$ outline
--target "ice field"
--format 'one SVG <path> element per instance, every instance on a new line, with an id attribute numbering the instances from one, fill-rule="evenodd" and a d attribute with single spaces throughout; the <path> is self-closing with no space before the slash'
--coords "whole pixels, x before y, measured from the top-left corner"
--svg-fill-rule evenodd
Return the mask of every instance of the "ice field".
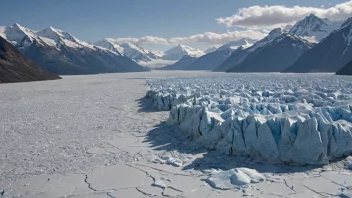
<path id="1" fill-rule="evenodd" d="M 87 76 L 64 76 L 62 80 L 0 85 L 0 197 L 59 198 L 63 197 L 84 198 L 116 197 L 121 198 L 163 197 L 208 198 L 243 197 L 352 197 L 352 174 L 348 167 L 352 168 L 351 157 L 351 122 L 352 78 L 322 74 L 296 75 L 284 74 L 230 74 L 203 72 L 154 71 L 145 73 L 91 75 Z"/>
<path id="2" fill-rule="evenodd" d="M 154 79 L 149 81 L 152 91 L 148 92 L 147 97 L 152 98 L 154 107 L 158 109 L 171 109 L 168 124 L 180 124 L 180 127 L 190 139 L 196 139 L 199 143 L 212 150 L 218 150 L 222 153 L 249 156 L 256 158 L 261 158 L 271 161 L 302 165 L 311 164 L 326 164 L 335 159 L 349 155 L 352 151 L 352 112 L 352 84 L 350 79 L 331 75 L 305 75 L 269 74 L 241 74 L 237 75 L 211 77 L 193 77 Z"/>

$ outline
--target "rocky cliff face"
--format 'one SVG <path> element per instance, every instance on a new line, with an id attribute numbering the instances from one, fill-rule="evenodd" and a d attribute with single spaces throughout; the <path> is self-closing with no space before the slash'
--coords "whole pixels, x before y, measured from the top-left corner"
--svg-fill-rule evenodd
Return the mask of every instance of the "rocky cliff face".
<path id="1" fill-rule="evenodd" d="M 15 47 L 4 39 L 5 38 L 0 37 L 0 83 L 21 82 L 31 81 L 48 80 L 60 79 L 60 77 L 47 71 L 43 69 L 38 65 L 23 55 L 18 51 L 17 51 Z"/>

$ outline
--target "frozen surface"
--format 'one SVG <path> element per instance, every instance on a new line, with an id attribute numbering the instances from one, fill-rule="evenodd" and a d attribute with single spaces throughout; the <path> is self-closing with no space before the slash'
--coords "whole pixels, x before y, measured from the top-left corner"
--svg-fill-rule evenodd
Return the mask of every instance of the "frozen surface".
<path id="1" fill-rule="evenodd" d="M 147 91 L 146 80 L 152 78 L 179 76 L 203 76 L 209 78 L 225 77 L 228 75 L 203 72 L 158 72 L 126 74 L 116 74 L 85 76 L 64 76 L 63 80 L 0 85 L 0 197 L 8 198 L 13 197 L 54 198 L 68 197 L 79 198 L 111 198 L 180 197 L 193 198 L 204 197 L 213 198 L 250 196 L 255 197 L 345 197 L 351 196 L 352 177 L 349 168 L 350 158 L 323 166 L 303 166 L 297 167 L 272 164 L 250 158 L 225 155 L 216 151 L 209 151 L 196 141 L 190 140 L 181 133 L 178 126 L 167 125 L 169 111 L 155 111 L 150 100 L 144 98 Z M 216 180 L 221 172 L 232 176 L 233 181 L 247 181 L 247 185 L 233 185 L 229 179 Z M 218 186 L 227 185 L 226 190 L 209 185 L 211 177 Z M 235 170 L 248 170 L 246 174 L 237 174 Z M 255 173 L 250 176 L 252 182 L 248 184 L 248 173 Z"/>

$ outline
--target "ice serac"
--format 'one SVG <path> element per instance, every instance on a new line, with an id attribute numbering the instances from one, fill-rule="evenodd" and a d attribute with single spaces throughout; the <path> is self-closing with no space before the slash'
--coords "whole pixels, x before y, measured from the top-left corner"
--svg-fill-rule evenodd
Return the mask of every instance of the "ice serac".
<path id="1" fill-rule="evenodd" d="M 280 72 L 291 65 L 305 52 L 310 49 L 314 45 L 307 41 L 297 36 L 287 33 L 283 33 L 272 41 L 257 49 L 251 53 L 247 55 L 244 60 L 228 70 L 226 72 Z"/>
<path id="2" fill-rule="evenodd" d="M 53 73 L 63 75 L 88 74 L 123 72 L 132 72 L 147 71 L 147 69 L 141 66 L 132 60 L 115 51 L 81 41 L 69 33 L 52 27 L 45 28 L 44 30 L 38 31 L 31 30 L 23 27 L 18 24 L 14 24 L 13 26 L 8 26 L 0 27 L 0 35 L 2 35 L 10 42 L 23 54 L 31 59 L 45 69 Z"/>
<path id="3" fill-rule="evenodd" d="M 178 95 L 177 97 L 176 93 L 167 93 L 160 92 L 153 90 L 149 90 L 146 95 L 146 98 L 148 98 L 152 100 L 153 107 L 159 110 L 171 110 L 172 107 L 178 104 L 185 103 L 187 102 L 187 99 L 191 98 L 188 95 L 188 98 L 184 95 Z"/>
<path id="4" fill-rule="evenodd" d="M 226 120 L 222 119 L 221 115 L 210 111 L 205 108 L 193 107 L 181 104 L 171 109 L 168 123 L 173 124 L 179 124 L 186 136 L 193 139 L 207 148 L 212 150 L 216 150 L 222 153 L 243 156 L 250 156 L 254 158 L 260 158 L 275 162 L 303 165 L 308 164 L 327 164 L 331 160 L 350 154 L 352 151 L 352 145 L 351 124 L 344 120 L 340 120 L 329 122 L 323 113 L 332 110 L 332 112 L 341 113 L 336 115 L 325 115 L 328 117 L 335 116 L 348 118 L 352 113 L 348 110 L 350 106 L 331 109 L 322 109 L 306 119 L 302 117 L 269 117 L 260 115 L 236 116 L 232 116 Z M 237 111 L 236 114 L 241 114 Z"/>
<path id="5" fill-rule="evenodd" d="M 292 73 L 325 72 L 332 72 L 334 73 L 338 71 L 350 61 L 352 56 L 352 44 L 351 46 L 352 38 L 352 24 L 347 20 L 341 28 L 333 32 L 310 50 L 305 52 L 302 56 L 289 67 L 282 72 Z"/>
<path id="6" fill-rule="evenodd" d="M 21 82 L 31 81 L 48 80 L 60 79 L 60 77 L 47 71 L 46 71 L 36 64 L 31 60 L 24 56 L 18 51 L 16 49 L 13 45 L 0 36 L 0 83 Z"/>
<path id="7" fill-rule="evenodd" d="M 234 188 L 234 187 L 243 186 L 253 183 L 257 183 L 265 181 L 265 177 L 261 174 L 254 170 L 246 168 L 237 168 L 226 171 L 218 170 L 211 170 L 210 173 L 210 177 L 207 178 L 206 181 L 209 185 L 216 189 L 228 190 Z"/>
<path id="8" fill-rule="evenodd" d="M 205 78 L 198 77 L 158 79 L 149 80 L 149 86 L 155 89 L 148 92 L 147 96 L 152 99 L 154 107 L 164 110 L 171 110 L 167 122 L 171 125 L 179 125 L 180 135 L 184 136 L 207 149 L 225 154 L 262 159 L 272 162 L 299 165 L 319 165 L 328 163 L 352 153 L 352 86 L 349 80 L 344 78 L 339 79 L 333 76 L 303 76 L 299 77 L 292 75 L 280 74 L 280 76 L 270 75 L 238 74 L 240 75 Z M 336 80 L 327 80 L 332 77 Z"/>

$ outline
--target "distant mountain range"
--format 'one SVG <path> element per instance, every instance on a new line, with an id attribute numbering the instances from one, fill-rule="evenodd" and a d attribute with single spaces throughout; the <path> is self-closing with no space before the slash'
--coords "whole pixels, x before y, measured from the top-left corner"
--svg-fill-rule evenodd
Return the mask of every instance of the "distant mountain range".
<path id="1" fill-rule="evenodd" d="M 310 49 L 314 45 L 300 37 L 293 35 L 289 33 L 283 33 L 271 42 L 257 49 L 253 52 L 247 55 L 247 56 L 244 60 L 228 70 L 228 72 L 280 72 L 289 66 L 293 63 L 305 52 Z"/>
<path id="2" fill-rule="evenodd" d="M 350 48 L 350 34 L 349 32 L 352 19 L 345 21 L 332 21 L 328 19 L 322 19 L 312 14 L 297 22 L 288 30 L 280 28 L 273 29 L 265 38 L 258 41 L 254 41 L 249 39 L 242 39 L 228 43 L 218 48 L 210 48 L 206 50 L 206 54 L 196 59 L 187 57 L 165 68 L 179 70 L 212 70 L 218 72 L 224 71 L 231 72 L 327 72 L 335 72 L 352 59 Z"/>
<path id="3" fill-rule="evenodd" d="M 311 14 L 295 24 L 288 32 L 283 29 L 275 29 L 268 34 L 268 36 L 254 44 L 253 46 L 245 49 L 241 48 L 232 52 L 231 56 L 213 71 L 244 72 L 324 72 L 335 72 L 352 59 L 350 47 L 350 33 L 352 18 L 345 21 L 332 21 L 328 19 L 323 19 Z"/>
<path id="4" fill-rule="evenodd" d="M 167 67 L 167 69 L 171 68 L 174 70 L 213 70 L 217 67 L 228 58 L 231 56 L 231 53 L 240 47 L 244 48 L 245 47 L 249 47 L 256 41 L 249 39 L 240 39 L 240 40 L 227 43 L 222 46 L 218 48 L 211 48 L 205 51 L 209 52 L 203 55 L 198 58 L 195 57 L 197 56 L 190 56 L 194 58 L 187 57 L 183 58 L 179 61 L 172 65 L 165 67 L 165 70 Z"/>
<path id="5" fill-rule="evenodd" d="M 119 45 L 115 43 L 113 39 L 105 38 L 95 43 L 97 45 L 108 49 L 118 53 L 122 55 L 124 55 L 137 62 L 140 61 L 149 61 L 153 59 L 157 59 L 161 57 L 135 44 L 129 43 L 124 43 Z"/>
<path id="6" fill-rule="evenodd" d="M 109 38 L 105 38 L 95 43 L 97 45 L 111 50 L 119 53 L 135 61 L 139 64 L 143 66 L 147 66 L 156 67 L 168 65 L 170 63 L 174 63 L 180 60 L 184 56 L 188 56 L 197 57 L 201 56 L 206 52 L 184 45 L 179 45 L 172 48 L 164 52 L 160 53 L 154 53 L 143 48 L 135 44 L 129 43 L 117 44 L 118 42 L 113 39 Z"/>
<path id="7" fill-rule="evenodd" d="M 242 46 L 233 52 L 232 53 L 230 57 L 216 68 L 213 70 L 218 72 L 225 71 L 229 70 L 229 69 L 234 67 L 238 64 L 245 60 L 248 55 L 254 52 L 258 49 L 268 44 L 284 33 L 288 32 L 284 29 L 280 28 L 277 28 L 273 30 L 264 38 L 255 43 L 251 46 L 247 48 L 243 47 Z"/>
<path id="8" fill-rule="evenodd" d="M 21 82 L 33 81 L 44 80 L 49 80 L 60 79 L 60 77 L 54 74 L 48 72 L 43 69 L 38 65 L 23 55 L 10 43 L 6 40 L 0 36 L 0 83 Z"/>
<path id="9" fill-rule="evenodd" d="M 118 72 L 133 72 L 148 71 L 148 68 L 166 66 L 161 69 L 170 70 L 204 70 L 236 72 L 336 72 L 352 60 L 352 51 L 351 46 L 352 18 L 344 21 L 332 21 L 328 19 L 322 19 L 312 14 L 285 29 L 279 28 L 274 29 L 264 38 L 258 41 L 245 38 L 227 43 L 219 47 L 212 47 L 203 51 L 184 45 L 178 45 L 164 52 L 153 52 L 133 43 L 120 43 L 117 39 L 107 38 L 101 39 L 93 44 L 82 41 L 67 32 L 50 27 L 37 31 L 26 28 L 16 23 L 11 26 L 0 26 L 0 35 L 13 45 L 16 49 L 46 70 L 56 74 L 64 75 L 105 73 Z"/>
<path id="10" fill-rule="evenodd" d="M 132 72 L 147 71 L 147 69 L 141 66 L 127 57 L 117 52 L 81 41 L 76 38 L 69 33 L 50 27 L 40 31 L 36 31 L 23 27 L 16 23 L 12 26 L 4 26 L 0 28 L 0 35 L 9 41 L 22 53 L 45 69 L 51 72 L 62 75 L 65 74 L 93 74 L 100 73 L 123 72 Z"/>
<path id="11" fill-rule="evenodd" d="M 215 51 L 204 55 L 199 58 L 186 69 L 189 70 L 213 70 L 220 66 L 224 61 L 230 57 L 233 52 L 234 51 L 241 47 L 242 48 L 247 48 L 254 44 L 257 41 L 246 38 L 247 39 L 241 39 L 237 41 L 230 42 L 220 47 Z"/>

